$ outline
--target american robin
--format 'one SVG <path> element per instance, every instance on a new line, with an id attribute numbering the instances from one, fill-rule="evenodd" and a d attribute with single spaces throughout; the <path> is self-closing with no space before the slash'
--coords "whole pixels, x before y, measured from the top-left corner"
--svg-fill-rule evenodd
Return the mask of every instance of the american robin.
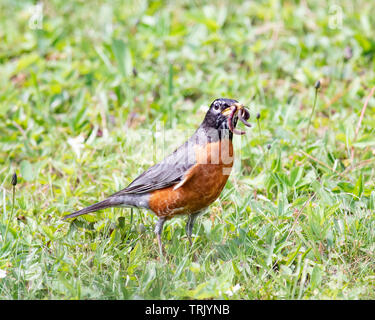
<path id="1" fill-rule="evenodd" d="M 235 128 L 239 119 L 248 127 L 252 126 L 246 121 L 250 116 L 249 111 L 236 100 L 220 98 L 213 101 L 202 123 L 193 135 L 181 146 L 163 160 L 148 169 L 139 176 L 124 189 L 110 196 L 106 199 L 68 215 L 64 216 L 64 220 L 110 207 L 133 207 L 149 209 L 159 218 L 155 227 L 160 252 L 163 252 L 161 234 L 165 221 L 177 215 L 188 215 L 186 231 L 190 244 L 192 244 L 191 236 L 195 220 L 199 214 L 218 198 L 228 179 L 233 163 L 233 147 L 232 143 L 233 133 L 242 134 L 246 133 Z"/>

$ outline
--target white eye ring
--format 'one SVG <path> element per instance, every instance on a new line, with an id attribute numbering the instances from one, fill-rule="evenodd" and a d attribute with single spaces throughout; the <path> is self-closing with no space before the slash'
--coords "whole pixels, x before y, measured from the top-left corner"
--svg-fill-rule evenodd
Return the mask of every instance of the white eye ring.
<path id="1" fill-rule="evenodd" d="M 214 108 L 216 111 L 219 110 L 220 106 L 220 104 L 221 103 L 217 102 L 214 104 Z"/>

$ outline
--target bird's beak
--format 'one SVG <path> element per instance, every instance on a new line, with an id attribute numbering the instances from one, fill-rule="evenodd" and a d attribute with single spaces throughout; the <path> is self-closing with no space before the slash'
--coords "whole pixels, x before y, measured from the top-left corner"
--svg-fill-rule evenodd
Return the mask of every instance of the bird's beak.
<path id="1" fill-rule="evenodd" d="M 239 110 L 243 109 L 244 106 L 242 104 L 238 103 L 235 103 L 229 107 L 225 109 L 221 112 L 224 116 L 228 116 L 232 111 L 234 106 L 236 109 L 236 113 Z"/>

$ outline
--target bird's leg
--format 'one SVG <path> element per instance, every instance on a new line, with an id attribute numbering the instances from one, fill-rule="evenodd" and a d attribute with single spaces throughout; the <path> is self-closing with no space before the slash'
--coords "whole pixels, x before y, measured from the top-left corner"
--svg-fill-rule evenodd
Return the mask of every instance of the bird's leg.
<path id="1" fill-rule="evenodd" d="M 156 224 L 155 229 L 155 234 L 156 232 L 159 248 L 159 250 L 162 257 L 163 255 L 163 247 L 161 239 L 162 229 L 163 231 L 163 226 L 166 220 L 166 218 L 164 217 L 160 217 Z"/>
<path id="2" fill-rule="evenodd" d="M 196 219 L 200 212 L 196 212 L 198 213 L 189 214 L 188 216 L 188 220 L 186 224 L 186 231 L 190 245 L 192 245 L 192 239 L 191 239 L 193 228 L 194 223 Z"/>

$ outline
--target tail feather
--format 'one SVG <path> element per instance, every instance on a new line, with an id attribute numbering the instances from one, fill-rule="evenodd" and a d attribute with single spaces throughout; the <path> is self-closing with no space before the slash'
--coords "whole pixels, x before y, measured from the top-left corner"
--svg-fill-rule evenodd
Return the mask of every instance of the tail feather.
<path id="1" fill-rule="evenodd" d="M 116 206 L 116 203 L 114 203 L 113 198 L 109 198 L 102 201 L 89 206 L 73 213 L 68 215 L 63 216 L 63 220 L 65 220 L 69 218 L 73 218 L 78 216 L 93 212 L 110 207 Z"/>
<path id="2" fill-rule="evenodd" d="M 120 196 L 113 195 L 106 199 L 68 215 L 66 215 L 62 218 L 65 220 L 69 218 L 73 218 L 78 216 L 93 212 L 110 207 L 119 207 L 117 206 L 126 207 L 133 207 L 144 208 L 149 209 L 148 200 L 150 195 L 146 193 L 144 194 L 134 194 L 118 195 Z"/>

